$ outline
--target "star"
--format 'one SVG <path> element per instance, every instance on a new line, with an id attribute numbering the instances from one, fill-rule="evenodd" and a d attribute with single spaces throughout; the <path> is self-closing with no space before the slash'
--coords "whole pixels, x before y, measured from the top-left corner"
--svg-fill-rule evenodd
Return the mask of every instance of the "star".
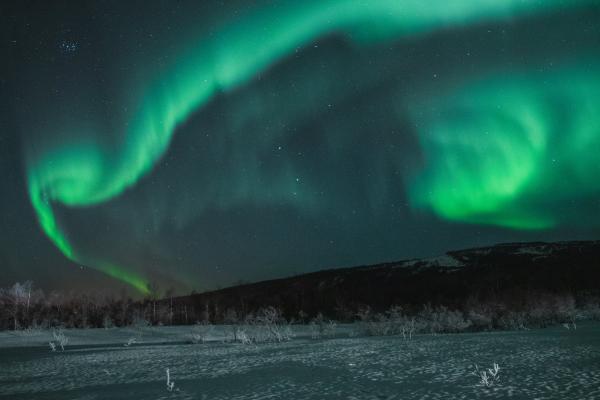
<path id="1" fill-rule="evenodd" d="M 76 41 L 68 40 L 62 40 L 59 44 L 58 46 L 60 50 L 63 54 L 71 54 L 77 52 L 80 46 L 80 43 Z"/>

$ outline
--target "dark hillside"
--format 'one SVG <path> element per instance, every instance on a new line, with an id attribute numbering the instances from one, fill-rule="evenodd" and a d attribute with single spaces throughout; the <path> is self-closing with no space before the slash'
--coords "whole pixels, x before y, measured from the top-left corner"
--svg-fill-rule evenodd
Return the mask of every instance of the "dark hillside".
<path id="1" fill-rule="evenodd" d="M 600 241 L 580 241 L 549 243 L 513 243 L 449 252 L 441 257 L 412 260 L 358 267 L 327 270 L 282 279 L 272 280 L 226 288 L 221 290 L 177 298 L 177 304 L 187 304 L 192 309 L 209 314 L 211 319 L 217 319 L 226 309 L 234 309 L 242 315 L 268 305 L 279 305 L 288 317 L 297 316 L 300 311 L 312 316 L 319 312 L 338 318 L 350 317 L 359 307 L 369 305 L 373 310 L 382 311 L 393 305 L 402 305 L 408 309 L 417 309 L 427 304 L 461 308 L 469 301 L 503 301 L 516 307 L 527 296 L 538 293 L 569 294 L 579 298 L 600 294 Z"/>

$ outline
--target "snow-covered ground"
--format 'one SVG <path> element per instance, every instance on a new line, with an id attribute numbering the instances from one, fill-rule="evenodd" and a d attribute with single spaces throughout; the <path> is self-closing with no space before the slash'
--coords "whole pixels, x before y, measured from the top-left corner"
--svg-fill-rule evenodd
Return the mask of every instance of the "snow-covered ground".
<path id="1" fill-rule="evenodd" d="M 51 352 L 47 342 L 53 338 L 51 332 L 35 332 L 27 334 L 0 333 L 0 399 L 83 399 L 419 399 L 475 399 L 479 398 L 548 399 L 600 399 L 600 323 L 585 323 L 573 331 L 560 327 L 541 330 L 445 335 L 417 335 L 411 341 L 398 337 L 347 337 L 352 328 L 343 326 L 335 339 L 311 340 L 305 327 L 300 327 L 296 339 L 283 343 L 248 345 L 221 342 L 227 335 L 227 326 L 212 333 L 212 341 L 202 344 L 185 344 L 190 327 L 180 327 L 64 331 L 70 342 L 63 352 Z M 476 363 L 482 368 L 491 367 L 494 362 L 500 365 L 500 381 L 492 387 L 480 387 L 478 378 L 471 374 Z M 167 389 L 166 368 L 174 384 L 172 392 Z M 132 337 L 137 340 L 129 346 L 123 345 Z"/>

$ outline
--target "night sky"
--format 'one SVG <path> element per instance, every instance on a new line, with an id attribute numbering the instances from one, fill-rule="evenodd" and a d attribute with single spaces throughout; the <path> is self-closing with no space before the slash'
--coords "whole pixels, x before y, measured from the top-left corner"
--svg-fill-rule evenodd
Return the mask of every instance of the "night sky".
<path id="1" fill-rule="evenodd" d="M 306 0 L 302 1 L 159 1 L 3 2 L 0 6 L 2 53 L 0 69 L 0 286 L 31 278 L 42 289 L 130 289 L 142 294 L 149 280 L 182 293 L 330 268 L 437 255 L 448 250 L 510 241 L 597 239 L 600 231 L 600 4 L 593 0 Z"/>

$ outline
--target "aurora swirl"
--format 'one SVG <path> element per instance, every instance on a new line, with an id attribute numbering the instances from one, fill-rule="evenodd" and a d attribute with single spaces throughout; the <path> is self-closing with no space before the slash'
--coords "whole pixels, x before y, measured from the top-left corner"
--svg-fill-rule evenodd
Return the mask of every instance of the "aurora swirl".
<path id="1" fill-rule="evenodd" d="M 562 223 L 579 223 L 571 216 L 554 214 L 552 204 L 563 202 L 575 192 L 582 196 L 593 196 L 600 191 L 600 165 L 589 149 L 600 149 L 600 94 L 597 60 L 575 67 L 566 65 L 554 73 L 511 73 L 510 75 L 487 77 L 433 100 L 424 109 L 436 111 L 420 115 L 421 140 L 427 156 L 434 160 L 416 179 L 412 188 L 412 198 L 416 206 L 429 207 L 444 218 L 467 222 L 492 224 L 519 229 L 540 229 L 552 227 Z"/>
<path id="2" fill-rule="evenodd" d="M 26 172 L 30 199 L 43 231 L 68 259 L 94 267 L 145 292 L 147 279 L 125 267 L 82 252 L 73 245 L 54 211 L 55 205 L 78 208 L 94 206 L 116 198 L 150 172 L 168 149 L 177 128 L 213 99 L 216 94 L 235 90 L 295 51 L 328 34 L 341 34 L 360 46 L 418 36 L 446 29 L 493 21 L 499 22 L 539 14 L 558 12 L 565 8 L 596 3 L 584 0 L 566 3 L 562 1 L 489 0 L 424 3 L 418 0 L 286 2 L 258 7 L 221 24 L 213 35 L 187 39 L 183 50 L 163 66 L 151 69 L 151 77 L 133 97 L 122 115 L 125 122 L 113 141 L 102 140 L 102 121 L 93 121 L 89 127 L 59 126 L 80 139 L 55 142 L 26 155 Z M 583 61 L 557 67 L 557 72 L 542 74 L 525 69 L 521 73 L 501 72 L 493 76 L 470 77 L 440 96 L 418 97 L 406 107 L 415 124 L 426 162 L 423 169 L 412 174 L 407 191 L 414 208 L 428 209 L 445 219 L 463 222 L 489 224 L 519 229 L 540 229 L 573 222 L 571 216 L 557 217 L 548 209 L 547 192 L 556 190 L 557 174 L 565 178 L 558 190 L 595 194 L 600 190 L 597 182 L 598 166 L 594 156 L 581 156 L 581 149 L 598 146 L 598 94 L 597 64 L 592 54 L 592 67 Z M 557 104 L 569 105 L 560 128 L 556 124 Z M 559 129 L 571 132 L 566 144 L 561 143 Z M 550 145 L 561 147 L 559 156 L 549 154 Z"/>

